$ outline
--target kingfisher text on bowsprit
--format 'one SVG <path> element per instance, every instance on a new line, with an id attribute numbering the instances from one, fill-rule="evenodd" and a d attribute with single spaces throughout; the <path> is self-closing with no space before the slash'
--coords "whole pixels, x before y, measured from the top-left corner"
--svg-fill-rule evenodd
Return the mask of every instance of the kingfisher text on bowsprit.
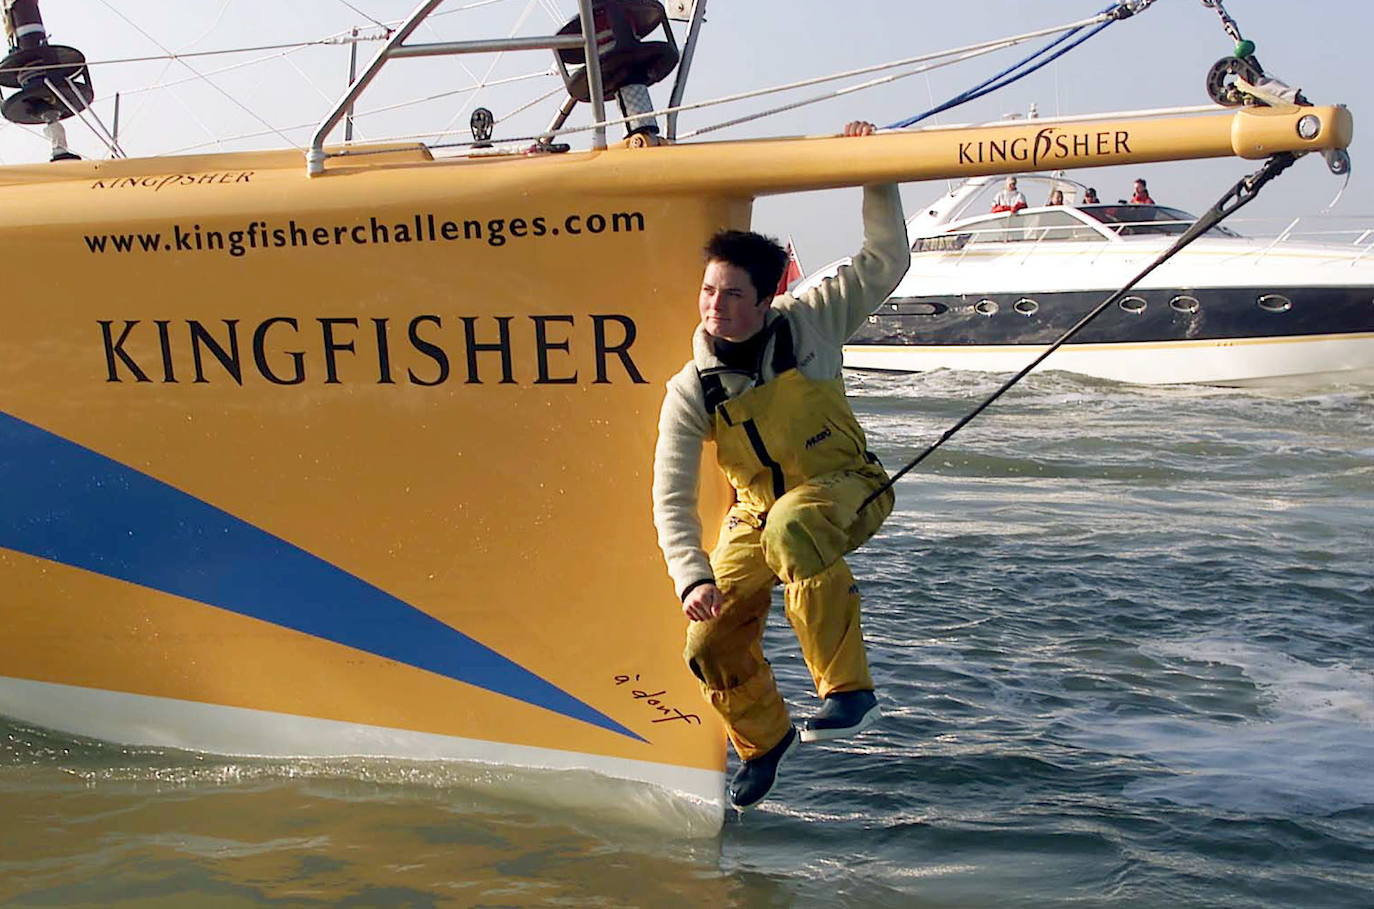
<path id="1" fill-rule="evenodd" d="M 1012 139 L 985 140 L 958 143 L 958 164 L 985 164 L 1010 161 L 1029 164 L 1033 170 L 1044 162 L 1072 158 L 1098 157 L 1131 153 L 1129 132 L 1122 130 L 1093 131 L 1076 133 L 1062 132 L 1056 127 L 1046 127 L 1039 130 L 1034 137 L 1023 136 Z"/>
<path id="2" fill-rule="evenodd" d="M 107 383 L 268 384 L 278 386 L 354 383 L 431 386 L 460 381 L 466 384 L 598 385 L 625 382 L 647 384 L 630 353 L 638 332 L 633 318 L 622 314 L 443 317 L 437 314 L 421 314 L 408 319 L 340 317 L 303 319 L 282 315 L 247 324 L 238 319 L 206 320 L 98 320 Z"/>

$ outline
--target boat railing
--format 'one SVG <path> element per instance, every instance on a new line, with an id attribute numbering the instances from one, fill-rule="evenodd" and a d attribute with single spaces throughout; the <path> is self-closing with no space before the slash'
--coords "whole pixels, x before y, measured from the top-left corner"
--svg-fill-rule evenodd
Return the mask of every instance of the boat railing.
<path id="1" fill-rule="evenodd" d="M 327 156 L 324 150 L 325 139 L 344 117 L 358 98 L 391 59 L 527 50 L 546 50 L 581 49 L 585 56 L 588 88 L 594 121 L 597 125 L 593 132 L 592 147 L 599 150 L 607 146 L 601 69 L 595 28 L 583 27 L 580 34 L 539 36 L 417 44 L 405 44 L 415 29 L 445 0 L 425 0 L 389 38 L 373 59 L 321 122 L 314 135 L 306 155 L 307 171 L 311 176 L 322 174 Z M 592 0 L 577 0 L 582 23 L 593 23 Z"/>
<path id="2" fill-rule="evenodd" d="M 1358 238 L 1354 241 L 1355 245 L 1360 246 L 1361 250 L 1360 254 L 1351 261 L 1352 266 L 1368 257 L 1374 249 L 1374 229 L 1369 229 L 1362 232 Z"/>
<path id="3" fill-rule="evenodd" d="M 988 252 L 1004 246 L 1007 251 L 1022 251 L 1027 257 L 1043 242 L 1055 243 L 1065 241 L 1098 242 L 1098 254 L 1107 247 L 1107 238 L 1088 225 L 1047 225 L 1026 224 L 1014 226 L 978 227 L 916 238 L 911 245 L 912 253 L 939 252 L 956 253 L 960 261 L 970 250 Z"/>
<path id="4" fill-rule="evenodd" d="M 1369 217 L 1320 215 L 1316 216 L 1298 216 L 1286 223 L 1254 258 L 1258 261 L 1275 249 L 1300 244 L 1317 244 L 1331 246 L 1348 246 L 1359 250 L 1359 255 L 1350 260 L 1352 265 L 1374 254 L 1374 228 L 1360 227 L 1329 227 L 1310 224 L 1314 220 L 1326 224 L 1344 217 L 1368 222 Z M 1262 220 L 1245 222 L 1256 227 L 1250 234 L 1260 237 L 1269 232 L 1262 227 Z"/>
<path id="5" fill-rule="evenodd" d="M 1298 244 L 1349 245 L 1362 249 L 1360 258 L 1374 250 L 1374 229 L 1358 227 L 1346 228 L 1332 228 L 1308 226 L 1315 219 L 1310 216 L 1298 216 L 1287 222 L 1275 233 L 1271 228 L 1277 223 L 1272 219 L 1239 219 L 1228 222 L 1224 229 L 1237 236 L 1254 238 L 1262 242 L 1266 237 L 1270 237 L 1266 246 L 1249 257 L 1253 261 L 1259 261 L 1271 251 Z M 1139 222 L 1103 223 L 1103 227 L 1121 236 L 1158 233 L 1181 234 L 1194 222 L 1190 220 L 1160 220 Z M 1331 216 L 1318 216 L 1318 219 L 1329 220 Z"/>

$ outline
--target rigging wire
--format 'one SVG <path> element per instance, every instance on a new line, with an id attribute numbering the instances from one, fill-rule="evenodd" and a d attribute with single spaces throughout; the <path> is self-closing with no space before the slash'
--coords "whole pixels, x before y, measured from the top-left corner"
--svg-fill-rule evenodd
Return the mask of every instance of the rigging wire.
<path id="1" fill-rule="evenodd" d="M 555 131 L 541 130 L 539 134 L 502 140 L 506 144 L 536 141 L 546 137 L 571 135 L 626 123 L 644 116 L 657 117 L 735 102 L 905 66 L 939 60 L 956 55 L 956 62 L 1006 48 L 1034 38 L 1057 33 L 1069 28 L 1093 24 L 1101 18 L 1096 16 L 1066 24 L 1061 24 L 1024 33 L 841 72 L 733 94 L 691 103 L 659 108 L 645 114 L 637 114 L 633 117 L 609 118 L 600 122 L 578 127 L 568 127 Z M 836 97 L 852 89 L 845 88 L 789 106 L 795 107 Z M 431 148 L 452 148 L 470 146 L 470 141 L 432 144 Z M 335 153 L 330 156 L 381 153 L 357 150 Z M 681 135 L 685 138 L 709 131 L 715 127 L 709 126 Z M 735 124 L 768 115 L 764 113 L 730 121 Z M 881 84 L 886 80 L 875 80 L 858 87 Z M 414 136 L 388 138 L 421 138 L 418 134 Z M 919 70 L 898 76 L 914 74 Z"/>
<path id="2" fill-rule="evenodd" d="M 1097 26 L 1093 31 L 1035 67 L 1043 66 L 1098 32 L 1105 26 L 1149 7 L 1156 0 L 1121 0 L 1091 17 L 1019 34 L 832 74 L 686 104 L 667 107 L 631 117 L 609 118 L 602 122 L 502 140 L 507 145 L 544 141 L 556 136 L 566 136 L 625 123 L 642 116 L 661 116 L 735 102 L 857 76 L 950 57 L 954 59 L 863 83 L 679 134 L 684 139 L 848 94 L 1016 45 L 1037 37 L 1060 34 L 1058 39 L 1026 59 L 1031 59 L 1086 27 Z M 445 143 L 435 142 L 427 146 L 433 149 L 458 148 L 473 145 L 470 140 Z M 334 153 L 329 156 L 378 154 L 382 151 L 351 150 Z M 1012 79 L 987 88 L 965 100 L 980 96 L 1016 80 Z M 391 140 L 421 138 L 432 133 L 409 136 L 391 136 Z M 1029 74 L 1032 68 L 1014 78 Z M 923 118 L 939 111 L 924 113 Z"/>
<path id="3" fill-rule="evenodd" d="M 182 79 L 163 81 L 161 77 L 153 84 L 120 91 L 124 95 L 141 94 L 194 82 L 205 82 L 260 122 L 267 129 L 226 138 L 214 136 L 214 132 L 202 123 L 202 127 L 214 141 L 184 147 L 164 154 L 170 154 L 217 145 L 238 139 L 275 135 L 289 144 L 299 148 L 284 132 L 316 125 L 311 123 L 279 128 L 268 122 L 240 103 L 207 77 L 275 60 L 284 60 L 316 90 L 320 91 L 303 71 L 287 58 L 296 51 L 312 47 L 345 45 L 386 40 L 403 19 L 390 23 L 380 21 L 345 0 L 338 0 L 345 6 L 367 19 L 375 28 L 351 27 L 335 34 L 312 40 L 178 53 L 168 49 L 106 0 L 102 0 L 104 5 L 162 50 L 162 54 L 115 58 L 88 62 L 88 66 L 165 61 L 168 66 L 178 62 L 192 74 Z M 468 75 L 477 83 L 454 91 L 441 93 L 364 112 L 368 114 L 395 109 L 422 102 L 527 78 L 552 76 L 552 68 L 512 79 L 497 80 L 481 79 L 468 70 Z M 261 51 L 278 51 L 267 55 L 206 72 L 199 71 L 185 62 L 189 59 L 247 53 Z M 429 18 L 460 13 L 509 0 L 477 0 L 470 3 L 432 14 Z M 54 64 L 45 66 L 24 66 L 24 72 L 65 68 L 68 64 Z M 88 122 L 87 127 L 108 145 L 107 131 L 91 126 Z M 538 0 L 546 13 L 556 19 L 556 13 L 548 6 L 548 0 Z M 516 110 L 522 110 L 547 97 L 547 93 Z M 231 0 L 224 0 L 219 17 L 223 15 Z M 123 157 L 123 152 L 111 147 L 112 153 Z M 527 18 L 530 11 L 528 6 L 520 20 Z M 1 73 L 17 68 L 0 68 Z M 200 122 L 189 109 L 193 120 Z"/>
<path id="4" fill-rule="evenodd" d="M 210 25 L 198 36 L 187 43 L 187 46 L 194 46 L 214 32 L 219 26 L 233 1 L 234 0 L 223 0 L 219 10 Z"/>
<path id="5" fill-rule="evenodd" d="M 88 105 L 80 107 L 73 105 L 57 88 L 50 77 L 44 77 L 44 82 L 55 97 L 59 99 L 71 114 L 107 145 L 113 157 L 118 158 L 128 157 L 115 138 L 104 124 L 93 106 Z M 66 81 L 74 97 L 79 96 L 79 92 L 71 76 L 67 76 Z"/>
<path id="6" fill-rule="evenodd" d="M 350 34 L 351 30 L 309 41 L 184 53 L 175 53 L 168 50 L 112 6 L 108 0 L 101 0 L 104 4 L 166 52 L 162 55 L 122 58 L 97 62 L 103 64 L 164 60 L 181 64 L 192 73 L 190 77 L 160 86 L 150 86 L 125 92 L 131 94 L 191 81 L 205 81 L 264 125 L 265 130 L 231 138 L 244 138 L 274 134 L 289 144 L 296 145 L 283 131 L 301 127 L 275 127 L 241 104 L 203 74 L 185 61 L 197 57 L 260 51 L 277 51 L 281 52 L 213 71 L 218 73 L 286 56 L 296 50 L 314 46 L 333 45 L 382 40 L 391 33 L 396 23 L 386 23 L 366 15 L 345 0 L 339 2 L 363 15 L 385 34 L 369 33 Z M 720 105 L 870 73 L 948 58 L 953 58 L 937 65 L 942 66 L 1015 45 L 1031 39 L 1066 31 L 1073 32 L 1094 24 L 1101 25 L 1105 12 L 1089 18 L 953 49 L 931 53 L 775 86 L 657 110 L 650 115 L 657 116 Z M 704 127 L 685 134 L 685 138 L 840 96 L 936 68 L 929 66 L 852 86 L 762 112 Z M 553 133 L 543 130 L 537 135 L 507 141 L 533 141 L 558 135 L 573 134 L 628 122 L 630 118 L 616 118 L 583 127 L 569 127 Z M 477 0 L 463 6 L 434 13 L 430 18 L 462 12 L 508 0 Z M 472 143 L 464 142 L 436 143 L 433 148 L 463 147 Z M 443 136 L 453 122 L 453 118 L 437 134 L 432 131 L 414 137 Z M 1123 6 L 1144 6 L 1155 0 L 1125 0 Z M 485 84 L 501 84 L 499 80 L 489 83 L 484 79 L 469 73 L 479 88 Z M 430 99 L 422 98 L 380 109 L 387 110 Z M 526 103 L 507 116 L 526 109 L 531 105 Z M 552 15 L 545 0 L 537 1 Z M 204 148 L 205 143 L 179 149 Z M 436 98 L 455 93 L 444 93 L 429 97 Z M 398 136 L 374 141 L 404 138 Z M 522 20 L 530 11 L 527 5 Z M 537 75 L 552 75 L 550 70 Z M 233 140 L 220 138 L 219 142 Z"/>
<path id="7" fill-rule="evenodd" d="M 1025 366 L 952 426 L 865 499 L 858 507 L 859 512 L 893 487 L 899 479 L 918 465 L 956 433 L 975 418 L 1115 302 L 1119 301 L 1140 281 L 1186 246 L 1252 200 L 1263 186 L 1294 163 L 1299 156 L 1289 151 L 1271 156 L 1260 169 L 1237 182 L 1205 213 L 1166 250 L 1120 288 L 1106 298 Z"/>
<path id="8" fill-rule="evenodd" d="M 1042 66 L 1076 46 L 1111 23 L 1148 7 L 1155 0 L 1123 0 L 1089 18 L 957 48 L 869 66 L 838 73 L 656 110 L 649 115 L 659 116 L 720 105 L 870 73 L 893 69 L 915 63 L 940 62 L 887 76 L 761 112 L 703 127 L 685 134 L 682 139 L 837 97 L 920 73 L 927 73 L 932 69 L 1016 45 L 1037 37 L 1059 34 L 1056 39 L 1024 61 L 970 90 L 968 100 L 996 89 L 1035 70 L 1031 69 L 994 84 L 989 83 L 1025 64 L 1087 27 L 1094 26 L 1090 32 L 1033 68 Z M 185 62 L 184 58 L 270 49 L 281 52 L 212 72 L 221 72 L 289 55 L 296 50 L 312 46 L 382 40 L 385 35 L 351 34 L 343 32 L 337 35 L 311 41 L 183 54 L 168 53 L 162 56 L 131 58 L 106 62 L 131 62 L 141 60 L 163 60 L 180 63 L 192 72 L 193 76 L 169 84 L 180 84 L 184 81 L 204 80 L 223 95 L 227 93 Z M 441 93 L 379 108 L 359 115 L 374 114 L 452 95 L 468 92 L 514 80 L 494 80 L 489 83 L 490 69 L 484 78 L 468 73 L 476 84 L 459 90 Z M 503 144 L 532 142 L 549 139 L 553 136 L 574 134 L 629 122 L 631 118 L 621 117 L 581 127 L 568 127 L 552 133 L 543 129 L 536 135 L 504 140 Z M 183 147 L 177 152 L 192 150 L 227 141 L 275 134 L 291 145 L 296 145 L 282 131 L 300 129 L 311 124 L 278 128 L 247 111 L 266 126 L 265 130 Z M 388 136 L 373 141 L 437 138 L 449 133 L 456 116 L 437 133 L 431 131 L 411 136 Z M 454 14 L 508 0 L 478 0 L 459 7 L 435 13 L 431 17 Z M 429 144 L 433 149 L 471 146 L 472 141 Z M 506 119 L 529 108 L 541 98 L 515 109 L 497 121 Z M 947 102 L 916 118 L 922 119 L 954 105 Z M 372 17 L 366 18 L 389 33 L 395 23 L 384 23 Z M 350 150 L 333 154 L 363 155 L 382 151 Z M 551 69 L 517 78 L 533 78 L 553 75 Z M 538 0 L 539 4 L 552 16 L 547 0 Z M 527 17 L 531 7 L 527 5 L 521 18 Z M 129 93 L 148 91 L 152 87 L 133 90 Z M 558 93 L 556 88 L 542 97 Z M 358 12 L 350 3 L 339 1 Z M 470 98 L 464 109 L 473 102 Z M 108 0 L 101 0 L 109 7 Z"/>
<path id="9" fill-rule="evenodd" d="M 377 107 L 356 113 L 357 118 L 379 115 L 411 106 L 477 91 L 482 86 L 471 84 L 462 87 Z M 182 146 L 164 153 L 172 155 L 195 151 L 215 144 L 256 138 L 273 134 L 269 129 L 238 134 L 207 142 Z M 550 77 L 549 71 L 522 74 L 486 82 L 488 88 L 529 80 Z M 421 133 L 394 135 L 367 141 L 372 142 L 388 142 L 417 140 L 432 134 L 432 130 Z M 565 90 L 561 82 L 558 86 L 518 108 L 512 113 L 517 113 Z M 317 119 L 280 128 L 285 130 L 312 129 L 318 126 Z M 349 155 L 380 154 L 391 153 L 391 149 L 368 151 L 334 152 L 332 156 Z M 428 147 L 441 148 L 448 146 L 437 144 Z M 527 140 L 506 140 L 511 141 L 532 141 L 536 136 Z"/>
<path id="10" fill-rule="evenodd" d="M 460 58 L 458 62 L 465 73 L 476 82 L 479 90 L 488 87 L 488 82 L 496 68 L 505 56 L 505 50 L 492 55 L 484 75 L 479 79 Z M 450 119 L 436 133 L 432 133 L 436 138 L 449 132 L 456 121 L 466 113 L 476 100 L 476 95 L 467 98 Z M 528 19 L 537 4 L 537 0 L 529 0 L 523 11 L 508 32 L 507 37 L 513 37 Z M 433 31 L 432 23 L 425 24 Z"/>
<path id="11" fill-rule="evenodd" d="M 991 40 L 854 69 L 824 76 L 815 77 L 760 89 L 748 91 L 655 111 L 654 115 L 696 109 L 748 99 L 896 68 L 929 62 L 956 56 L 961 60 L 1004 49 L 1034 38 L 1056 33 L 1066 28 L 1080 27 L 1097 21 L 1097 16 L 1066 25 L 1062 24 L 1016 35 Z M 834 97 L 833 94 L 812 99 L 809 103 Z"/>
<path id="12" fill-rule="evenodd" d="M 946 60 L 937 61 L 903 72 L 881 77 L 816 96 L 702 127 L 680 134 L 680 138 L 685 139 L 770 116 L 819 102 L 836 98 L 862 90 L 894 82 L 907 77 L 930 72 L 936 69 L 955 64 L 1006 47 L 1014 46 L 1020 41 L 1010 41 L 1000 47 L 974 51 Z"/>
<path id="13" fill-rule="evenodd" d="M 315 46 L 341 45 L 366 41 L 384 40 L 386 35 L 361 32 L 355 35 L 346 30 L 336 34 L 315 40 L 266 45 L 258 45 L 199 52 L 175 53 L 153 41 L 167 53 L 162 54 L 94 61 L 90 65 L 109 65 L 123 63 L 162 61 L 180 63 L 194 74 L 185 79 L 127 90 L 123 94 L 141 93 L 194 81 L 205 81 L 222 94 L 227 94 L 206 77 L 283 57 L 297 50 Z M 1086 19 L 938 52 L 930 53 L 766 88 L 724 96 L 695 103 L 660 109 L 650 114 L 656 116 L 688 110 L 701 109 L 824 83 L 940 59 L 946 57 L 956 57 L 961 60 L 1013 46 L 1028 40 L 1096 22 L 1100 17 Z M 186 64 L 185 60 L 206 56 L 225 55 L 260 51 L 281 51 L 203 74 Z M 545 130 L 536 135 L 508 141 L 531 142 L 547 136 L 586 132 L 601 127 L 626 123 L 631 118 L 617 118 L 584 127 L 573 127 L 550 133 Z M 297 145 L 281 133 L 282 129 L 289 130 L 303 128 L 299 126 L 277 128 L 254 115 L 268 129 L 218 140 L 222 142 L 275 134 L 291 145 Z M 877 80 L 860 86 L 843 89 L 826 95 L 790 105 L 783 109 L 789 109 L 847 94 L 859 88 L 864 88 L 893 80 Z M 430 18 L 463 12 L 509 0 L 478 0 L 459 7 L 433 13 Z M 367 112 L 372 113 L 394 109 L 407 105 L 474 90 L 470 87 L 454 92 L 442 93 Z M 434 144 L 434 148 L 462 147 L 471 144 L 470 141 L 444 144 Z M 775 111 L 771 111 L 729 122 L 732 124 L 769 115 Z M 206 147 L 217 143 L 203 143 L 177 149 L 183 151 Z M 708 126 L 688 135 L 695 135 L 716 128 Z M 382 24 L 389 30 L 402 20 Z M 515 110 L 511 115 L 532 106 L 528 103 Z M 393 136 L 376 140 L 411 138 L 406 136 Z M 416 138 L 433 135 L 433 131 L 412 136 Z M 543 76 L 553 74 L 547 70 L 534 75 Z M 544 0 L 539 3 L 552 15 Z M 487 84 L 495 85 L 503 83 L 499 80 Z"/>
<path id="14" fill-rule="evenodd" d="M 227 98 L 235 105 L 268 128 L 289 144 L 299 148 L 289 138 L 245 105 L 240 102 L 230 93 L 226 91 L 207 78 L 206 83 Z M 165 52 L 171 55 L 171 51 L 159 42 L 151 35 L 126 16 L 107 0 L 100 0 L 103 4 L 137 31 Z M 180 59 L 177 61 L 194 73 L 199 74 L 191 65 Z"/>
<path id="15" fill-rule="evenodd" d="M 163 54 L 115 58 L 104 60 L 87 61 L 87 67 L 164 61 L 177 62 L 187 59 L 276 50 L 290 51 L 316 46 L 337 46 L 355 43 L 386 40 L 384 35 L 358 33 L 355 37 L 347 32 L 314 40 L 178 53 L 165 49 Z M 0 73 L 11 72 L 38 72 L 48 69 L 65 69 L 71 66 L 66 63 L 16 67 L 0 67 Z"/>
<path id="16" fill-rule="evenodd" d="M 434 12 L 429 15 L 430 20 L 469 11 L 474 9 L 499 3 L 508 2 L 508 0 L 477 0 L 477 2 L 468 3 L 462 6 Z M 401 18 L 393 21 L 390 25 L 394 27 L 405 22 L 407 18 Z"/>
<path id="17" fill-rule="evenodd" d="M 889 129 L 910 127 L 929 117 L 943 112 L 970 101 L 975 100 L 1014 82 L 1045 65 L 1103 30 L 1111 22 L 1106 22 L 1098 25 L 1086 35 L 1035 66 L 1013 76 L 1009 75 L 1078 32 L 1081 28 L 1070 30 L 1021 61 L 1006 68 L 958 95 L 922 113 L 883 127 Z"/>
<path id="18" fill-rule="evenodd" d="M 788 83 L 661 109 L 640 116 L 660 116 L 735 102 L 892 69 L 939 60 L 946 57 L 957 57 L 956 62 L 1004 49 L 1031 39 L 1096 22 L 1099 16 L 1086 19 L 945 50 Z M 785 110 L 838 97 L 852 90 L 845 88 L 770 111 L 731 120 L 729 125 L 735 125 Z M 564 135 L 627 122 L 631 118 L 620 118 L 588 126 L 560 130 L 553 135 Z M 681 135 L 681 138 L 688 138 L 720 127 L 709 125 Z M 859 87 L 882 84 L 889 80 L 875 80 Z"/>
<path id="19" fill-rule="evenodd" d="M 1007 86 L 1042 68 L 1085 42 L 1116 22 L 1129 17 L 1147 8 L 1155 0 L 1123 0 L 1101 10 L 1090 22 L 1096 25 L 1087 33 L 1043 59 L 1036 60 L 1080 32 L 1087 26 L 1082 23 L 1071 27 L 1058 37 L 1030 55 L 948 100 L 917 115 L 888 125 L 887 129 L 910 127 L 929 117 L 984 96 Z"/>
<path id="20" fill-rule="evenodd" d="M 347 0 L 336 0 L 341 4 L 357 14 L 368 20 L 378 27 L 386 30 L 389 35 L 391 30 L 385 23 L 378 20 L 351 3 Z"/>
<path id="21" fill-rule="evenodd" d="M 192 71 L 196 74 L 169 80 L 163 78 L 174 63 L 180 61 L 178 56 L 168 57 L 162 56 L 145 59 L 165 61 L 165 65 L 158 78 L 146 85 L 140 87 L 119 89 L 119 93 L 125 96 L 130 96 L 168 89 L 190 83 L 201 81 L 206 78 L 277 60 L 285 60 L 297 51 L 314 45 L 306 44 L 291 46 L 279 52 L 253 58 L 206 71 Z"/>

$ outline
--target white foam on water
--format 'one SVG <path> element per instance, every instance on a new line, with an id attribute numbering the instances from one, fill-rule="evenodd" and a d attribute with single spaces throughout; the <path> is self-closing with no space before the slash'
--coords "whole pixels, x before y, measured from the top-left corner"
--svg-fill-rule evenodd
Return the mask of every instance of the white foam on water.
<path id="1" fill-rule="evenodd" d="M 1143 779 L 1125 787 L 1125 794 L 1135 799 L 1163 799 L 1186 806 L 1207 806 L 1241 814 L 1274 817 L 1321 816 L 1358 807 L 1374 806 L 1374 673 L 1352 667 L 1313 665 L 1264 646 L 1212 637 L 1201 637 L 1143 647 L 1152 656 L 1234 666 L 1258 688 L 1260 717 L 1246 722 L 1224 722 L 1202 718 L 1123 719 L 1099 715 L 1083 733 L 1093 747 L 1146 759 L 1171 771 L 1167 776 Z"/>
<path id="2" fill-rule="evenodd" d="M 616 779 L 587 771 L 508 767 L 461 761 L 415 761 L 391 758 L 355 757 L 274 759 L 236 759 L 222 756 L 164 752 L 156 749 L 123 749 L 128 753 L 143 753 L 144 760 L 123 766 L 69 771 L 90 784 L 149 783 L 166 790 L 194 790 L 249 783 L 297 780 L 379 785 L 396 789 L 395 798 L 421 798 L 426 790 L 447 803 L 479 810 L 537 810 L 548 819 L 625 832 L 629 836 L 645 834 L 692 839 L 717 837 L 721 823 L 719 806 L 643 783 Z M 170 756 L 183 758 L 169 765 L 162 762 Z"/>
<path id="3" fill-rule="evenodd" d="M 187 759 L 166 767 L 140 765 L 132 768 L 133 777 L 174 784 L 264 773 L 285 777 L 348 776 L 382 782 L 421 783 L 478 789 L 533 804 L 645 824 L 652 829 L 679 829 L 687 837 L 713 836 L 724 815 L 722 774 L 688 767 L 391 728 L 0 676 L 0 712 L 37 725 L 108 743 L 141 741 L 122 750 L 129 754 L 178 753 Z M 191 762 L 210 758 L 209 771 Z"/>
<path id="4" fill-rule="evenodd" d="M 1146 645 L 1141 650 L 1152 656 L 1171 657 L 1236 666 L 1272 699 L 1272 707 L 1276 713 L 1302 717 L 1327 719 L 1337 723 L 1352 723 L 1374 733 L 1374 672 L 1342 666 L 1319 666 L 1296 659 L 1273 649 L 1235 640 L 1205 637 Z"/>

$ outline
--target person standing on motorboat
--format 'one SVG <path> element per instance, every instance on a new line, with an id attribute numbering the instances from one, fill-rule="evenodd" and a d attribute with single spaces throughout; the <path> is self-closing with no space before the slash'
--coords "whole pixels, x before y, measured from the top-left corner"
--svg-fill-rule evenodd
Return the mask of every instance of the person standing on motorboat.
<path id="1" fill-rule="evenodd" d="M 1015 212 L 1027 207 L 1027 201 L 1024 195 L 1017 188 L 1017 178 L 1013 176 L 1008 176 L 1005 181 L 1004 188 L 996 194 L 993 201 L 992 212 Z"/>
<path id="2" fill-rule="evenodd" d="M 1065 205 L 1063 191 L 1057 188 L 1050 191 L 1046 204 L 1048 206 L 1060 206 Z"/>
<path id="3" fill-rule="evenodd" d="M 684 658 L 701 683 L 703 695 L 720 714 L 742 766 L 730 784 L 730 799 L 740 809 L 755 804 L 771 791 L 780 763 L 801 741 L 829 740 L 855 734 L 877 722 L 879 711 L 860 629 L 860 594 L 843 556 L 870 538 L 893 507 L 890 489 L 860 512 L 859 505 L 887 481 L 844 394 L 842 345 L 893 291 L 911 264 L 901 201 L 895 184 L 864 187 L 864 244 L 851 263 L 804 293 L 774 295 L 787 255 L 776 241 L 752 232 L 720 231 L 708 243 L 691 361 L 668 382 L 659 420 L 653 483 L 654 518 L 662 551 L 688 620 Z M 761 645 L 774 584 L 784 585 L 785 609 L 823 705 L 799 730 L 792 723 Z M 710 556 L 703 549 L 697 490 L 703 444 L 714 440 L 718 465 L 736 492 Z M 870 135 L 873 125 L 859 120 L 845 126 L 844 136 Z"/>
<path id="4" fill-rule="evenodd" d="M 1149 193 L 1145 179 L 1138 178 L 1134 180 L 1133 189 L 1133 194 L 1129 200 L 1131 204 L 1155 204 Z"/>
<path id="5" fill-rule="evenodd" d="M 1084 204 L 1099 204 L 1100 200 L 1094 187 L 1089 187 L 1085 190 L 1082 202 Z"/>

